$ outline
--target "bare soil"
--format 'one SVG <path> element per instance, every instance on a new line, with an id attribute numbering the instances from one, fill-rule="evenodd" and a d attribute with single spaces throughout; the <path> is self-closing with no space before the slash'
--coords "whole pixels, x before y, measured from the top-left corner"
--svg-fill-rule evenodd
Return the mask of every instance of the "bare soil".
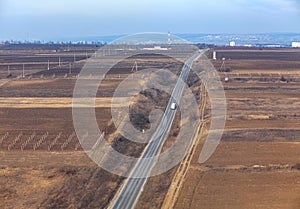
<path id="1" fill-rule="evenodd" d="M 214 208 L 278 208 L 295 209 L 300 207 L 299 174 L 300 167 L 299 142 L 300 124 L 299 119 L 300 65 L 299 60 L 300 54 L 298 50 L 283 49 L 279 50 L 222 50 L 218 52 L 218 60 L 212 62 L 218 70 L 222 64 L 222 56 L 228 60 L 224 63 L 231 72 L 219 72 L 221 79 L 229 77 L 230 81 L 224 84 L 228 105 L 228 114 L 225 132 L 221 142 L 213 156 L 203 164 L 198 164 L 198 158 L 209 127 L 208 123 L 198 145 L 174 208 Z M 84 64 L 86 57 L 86 51 L 91 55 L 95 47 L 71 48 L 68 52 L 68 46 L 57 48 L 34 46 L 33 48 L 12 46 L 8 48 L 0 48 L 0 78 L 6 78 L 8 64 L 13 74 L 12 80 L 5 81 L 0 87 L 0 207 L 5 208 L 106 208 L 124 179 L 111 174 L 101 169 L 85 155 L 74 133 L 70 103 L 77 75 Z M 96 109 L 97 122 L 101 130 L 105 130 L 108 139 L 116 150 L 129 156 L 138 156 L 144 148 L 116 134 L 116 129 L 111 120 L 110 109 L 107 105 L 115 90 L 122 80 L 130 74 L 134 61 L 138 60 L 140 68 L 169 68 L 177 75 L 183 64 L 166 57 L 147 56 L 131 58 L 115 66 L 100 86 L 97 95 L 101 104 Z M 149 179 L 136 208 L 160 208 L 177 168 L 164 174 Z M 152 91 L 140 94 L 132 105 L 131 118 L 137 128 L 148 128 L 148 117 L 151 108 L 164 108 L 166 94 Z M 189 79 L 189 83 L 198 99 L 202 96 L 198 81 L 192 73 Z M 176 120 L 164 149 L 171 145 L 179 129 L 177 116 Z M 74 59 L 74 49 L 78 55 L 70 76 L 68 63 Z M 25 63 L 26 75 L 25 79 L 16 79 L 22 72 L 22 63 Z M 64 60 L 64 66 L 57 68 L 59 56 Z M 210 118 L 209 104 L 208 100 L 205 118 Z M 47 70 L 48 59 L 51 64 L 51 70 Z M 143 102 L 147 102 L 148 107 L 144 108 Z M 49 148 L 57 136 L 58 140 Z M 32 139 L 25 143 L 32 135 Z"/>
<path id="2" fill-rule="evenodd" d="M 299 148 L 299 135 L 300 127 L 298 111 L 299 105 L 299 92 L 300 88 L 299 79 L 299 50 L 244 50 L 223 49 L 217 52 L 219 60 L 213 62 L 218 71 L 222 64 L 222 57 L 226 58 L 226 66 L 231 72 L 219 72 L 221 78 L 229 77 L 230 81 L 224 84 L 228 107 L 226 127 L 222 140 L 212 157 L 202 165 L 197 162 L 205 139 L 205 134 L 201 139 L 189 169 L 179 196 L 175 204 L 175 208 L 207 209 L 228 208 L 250 208 L 278 208 L 295 209 L 300 207 L 299 174 L 298 166 L 300 161 Z M 281 81 L 282 75 L 291 80 Z M 209 123 L 206 127 L 206 135 L 209 128 Z"/>
<path id="3" fill-rule="evenodd" d="M 0 78 L 6 78 L 9 69 L 12 74 L 0 87 L 0 170 L 0 208 L 106 208 L 124 179 L 101 169 L 84 154 L 76 136 L 72 120 L 72 108 L 71 103 L 76 77 L 85 62 L 87 52 L 89 57 L 93 52 L 96 46 L 69 47 L 57 47 L 26 46 L 13 46 L 0 48 Z M 134 61 L 138 62 L 139 69 L 152 68 L 168 68 L 174 73 L 178 73 L 183 64 L 166 57 L 152 55 L 134 57 L 117 64 L 109 73 L 99 87 L 96 101 L 96 117 L 100 129 L 105 131 L 107 139 L 115 150 L 129 156 L 138 157 L 145 146 L 130 141 L 118 135 L 115 127 L 111 120 L 110 105 L 111 98 L 116 88 L 124 78 L 130 74 Z M 155 92 L 151 90 L 137 96 L 131 107 L 131 117 L 138 122 L 137 127 L 147 127 L 149 113 L 151 108 L 159 108 L 164 109 L 167 99 L 162 92 Z M 155 203 L 146 198 L 143 202 L 151 207 L 161 204 L 163 197 L 159 193 L 161 189 L 160 183 L 165 182 L 163 187 L 166 192 L 171 179 L 165 175 L 151 179 L 150 184 L 155 186 L 157 193 Z M 23 63 L 25 63 L 25 78 L 15 78 L 22 74 Z M 69 63 L 74 61 L 74 51 L 76 55 L 76 62 L 72 64 L 72 71 L 70 75 Z M 149 104 L 146 109 L 138 102 L 145 102 Z M 59 56 L 63 66 L 58 66 Z M 50 70 L 47 71 L 48 59 L 50 63 Z M 144 121 L 140 123 L 140 117 L 145 117 Z"/>

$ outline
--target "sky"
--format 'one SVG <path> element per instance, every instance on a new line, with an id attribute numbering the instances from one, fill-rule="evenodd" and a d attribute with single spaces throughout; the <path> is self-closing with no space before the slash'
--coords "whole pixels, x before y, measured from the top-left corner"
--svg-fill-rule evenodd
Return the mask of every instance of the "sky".
<path id="1" fill-rule="evenodd" d="M 57 38 L 87 37 L 111 35 L 128 34 L 146 32 L 165 32 L 170 31 L 173 33 L 204 33 L 219 34 L 221 33 L 238 34 L 281 32 L 289 32 L 300 33 L 300 0 L 183 0 L 91 0 L 0 0 L 0 40 L 47 40 Z"/>

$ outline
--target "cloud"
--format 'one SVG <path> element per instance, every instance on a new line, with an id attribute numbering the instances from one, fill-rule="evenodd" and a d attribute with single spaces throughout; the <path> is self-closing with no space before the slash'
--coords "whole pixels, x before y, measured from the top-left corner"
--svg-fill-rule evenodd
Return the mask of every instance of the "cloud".
<path id="1" fill-rule="evenodd" d="M 171 30 L 172 32 L 185 33 L 249 33 L 272 32 L 299 32 L 300 27 L 296 27 L 299 23 L 300 16 L 299 1 L 293 0 L 230 0 L 145 0 L 114 0 L 106 1 L 92 0 L 88 1 L 84 0 L 53 0 L 49 1 L 31 0 L 0 0 L 2 2 L 0 14 L 0 27 L 6 29 L 0 31 L 0 36 L 4 34 L 8 37 L 18 35 L 22 32 L 39 35 L 43 33 L 49 36 L 65 36 L 71 33 L 75 36 L 80 35 L 84 32 L 85 35 L 132 33 L 144 31 L 166 31 Z M 59 32 L 52 29 L 60 28 Z"/>
<path id="2" fill-rule="evenodd" d="M 232 1 L 240 5 L 241 7 L 246 8 L 255 12 L 259 12 L 276 13 L 280 13 L 297 12 L 297 9 L 294 4 L 294 3 L 298 1 L 292 0 L 253 0 L 249 1 L 245 0 L 234 0 Z"/>
<path id="3" fill-rule="evenodd" d="M 92 0 L 88 1 L 84 0 L 53 0 L 49 1 L 33 0 L 5 0 L 6 2 L 5 10 L 6 14 L 13 15 L 29 15 L 33 16 L 60 15 L 69 15 L 73 14 L 84 15 L 97 16 L 125 14 L 130 13 L 137 13 L 151 11 L 160 11 L 165 10 L 165 7 L 160 7 L 160 5 L 167 5 L 170 1 L 171 9 L 175 5 L 169 0 L 161 0 L 163 1 L 155 0 L 151 1 L 129 0 L 116 0 L 106 1 Z"/>
<path id="4" fill-rule="evenodd" d="M 290 12 L 295 10 L 295 0 L 286 1 L 288 0 L 239 0 L 212 0 L 208 1 L 204 0 L 144 0 L 118 0 L 104 1 L 92 0 L 88 1 L 84 0 L 53 0 L 49 1 L 33 0 L 1 0 L 5 2 L 3 12 L 10 15 L 29 15 L 33 16 L 60 15 L 71 15 L 77 14 L 83 16 L 96 16 L 100 17 L 119 16 L 134 16 L 134 14 L 155 15 L 170 15 L 177 16 L 178 14 L 186 16 L 193 15 L 203 16 L 208 14 L 223 15 L 242 11 L 247 13 L 262 12 L 274 13 L 283 12 Z"/>

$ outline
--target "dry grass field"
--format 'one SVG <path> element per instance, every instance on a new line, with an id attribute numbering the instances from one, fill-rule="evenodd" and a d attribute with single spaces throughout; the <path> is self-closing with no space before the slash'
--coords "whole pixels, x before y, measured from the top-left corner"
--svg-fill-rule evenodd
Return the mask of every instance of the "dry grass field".
<path id="1" fill-rule="evenodd" d="M 62 49 L 55 50 L 45 49 L 31 49 L 27 47 L 16 48 L 0 49 L 0 71 L 3 79 L 0 88 L 0 186 L 0 208 L 106 208 L 124 179 L 101 169 L 85 155 L 81 147 L 74 130 L 72 118 L 72 99 L 76 76 L 86 60 L 85 51 L 92 52 L 91 47 L 74 49 L 69 52 Z M 116 150 L 127 155 L 138 156 L 141 152 L 144 146 L 133 143 L 115 133 L 116 129 L 111 120 L 111 99 L 116 88 L 124 78 L 131 73 L 132 66 L 137 59 L 140 69 L 151 68 L 168 68 L 177 74 L 183 65 L 167 57 L 145 56 L 126 60 L 115 66 L 99 87 L 96 102 L 96 116 L 99 127 L 104 131 L 109 141 Z M 137 104 L 133 103 L 131 107 L 132 119 L 138 122 L 137 126 L 147 126 L 148 121 L 147 117 L 151 109 L 155 107 L 163 110 L 169 96 L 150 90 L 135 98 Z M 16 78 L 22 74 L 22 69 L 15 69 L 25 61 L 26 78 Z M 69 74 L 69 67 L 67 62 L 72 62 L 74 50 L 76 53 L 76 63 L 72 64 L 72 74 Z M 65 61 L 66 66 L 58 67 L 55 60 L 59 57 Z M 50 70 L 46 70 L 48 57 L 52 57 L 53 65 Z M 6 79 L 8 64 L 13 77 Z M 142 106 L 143 102 L 148 103 L 147 107 Z M 142 115 L 145 120 L 139 123 Z M 120 103 L 122 106 L 122 98 L 118 98 Z M 165 184 L 165 192 L 169 185 Z"/>
<path id="2" fill-rule="evenodd" d="M 189 169 L 179 196 L 175 204 L 175 208 L 208 209 L 226 208 L 231 209 L 251 209 L 255 208 L 264 209 L 268 208 L 273 209 L 296 209 L 300 207 L 300 174 L 299 170 L 300 156 L 299 152 L 300 146 L 300 131 L 299 98 L 300 86 L 299 79 L 300 67 L 299 62 L 300 50 L 245 50 L 221 49 L 217 52 L 219 60 L 212 61 L 218 70 L 222 64 L 222 57 L 226 58 L 225 65 L 231 71 L 219 73 L 223 80 L 226 76 L 231 80 L 224 85 L 228 106 L 227 120 L 224 135 L 216 151 L 210 159 L 203 164 L 197 163 L 205 135 L 199 144 Z"/>
<path id="3" fill-rule="evenodd" d="M 299 112 L 300 96 L 300 50 L 282 49 L 242 49 L 236 50 L 219 48 L 218 53 L 218 60 L 212 61 L 218 70 L 222 65 L 222 57 L 226 58 L 225 65 L 229 72 L 219 72 L 222 81 L 228 76 L 229 82 L 223 82 L 228 104 L 226 128 L 221 142 L 213 156 L 203 164 L 198 164 L 198 158 L 210 124 L 205 125 L 201 135 L 177 198 L 173 208 L 210 209 L 226 208 L 231 209 L 273 208 L 296 209 L 300 207 L 300 116 Z M 77 75 L 84 64 L 86 58 L 94 52 L 95 46 L 48 47 L 34 46 L 33 48 L 12 46 L 12 48 L 0 48 L 0 186 L 0 208 L 106 208 L 124 179 L 101 169 L 85 155 L 75 134 L 72 119 L 72 97 Z M 96 117 L 99 127 L 104 130 L 109 141 L 116 150 L 129 156 L 139 156 L 144 146 L 132 142 L 119 136 L 111 120 L 110 102 L 116 88 L 124 78 L 130 74 L 133 64 L 137 60 L 140 69 L 149 68 L 167 68 L 177 74 L 183 65 L 167 57 L 144 56 L 130 58 L 119 63 L 109 72 L 109 76 L 102 82 L 97 93 Z M 135 208 L 161 208 L 178 166 L 166 173 L 149 179 Z M 166 93 L 150 90 L 139 94 L 131 106 L 132 121 L 137 128 L 148 128 L 148 115 L 152 108 L 164 109 L 168 97 Z M 203 95 L 200 85 L 191 72 L 188 82 L 200 103 Z M 180 119 L 177 115 L 165 147 L 170 146 L 179 129 L 178 123 Z M 205 119 L 210 119 L 209 99 L 206 101 Z M 22 74 L 22 64 L 25 63 L 26 78 L 16 78 Z M 76 61 L 72 65 L 72 72 L 69 71 L 69 63 L 74 61 L 74 50 L 76 54 Z M 13 76 L 7 79 L 8 64 Z M 60 56 L 63 64 L 59 68 L 58 61 Z M 47 70 L 48 59 L 51 69 Z"/>

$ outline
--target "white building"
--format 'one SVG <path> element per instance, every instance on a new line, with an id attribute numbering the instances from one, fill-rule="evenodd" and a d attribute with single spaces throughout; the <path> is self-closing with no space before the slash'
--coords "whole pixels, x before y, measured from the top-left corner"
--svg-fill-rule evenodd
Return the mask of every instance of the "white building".
<path id="1" fill-rule="evenodd" d="M 213 51 L 213 60 L 216 60 L 217 58 L 217 52 L 215 51 Z"/>
<path id="2" fill-rule="evenodd" d="M 292 42 L 292 46 L 293 48 L 297 48 L 300 47 L 300 42 Z"/>
<path id="3" fill-rule="evenodd" d="M 229 43 L 230 47 L 235 47 L 236 45 L 237 44 L 233 41 L 232 41 Z"/>
<path id="4" fill-rule="evenodd" d="M 166 48 L 159 46 L 155 46 L 152 48 L 143 48 L 143 50 L 147 50 L 152 51 L 158 50 L 163 51 L 168 50 L 168 48 Z"/>

